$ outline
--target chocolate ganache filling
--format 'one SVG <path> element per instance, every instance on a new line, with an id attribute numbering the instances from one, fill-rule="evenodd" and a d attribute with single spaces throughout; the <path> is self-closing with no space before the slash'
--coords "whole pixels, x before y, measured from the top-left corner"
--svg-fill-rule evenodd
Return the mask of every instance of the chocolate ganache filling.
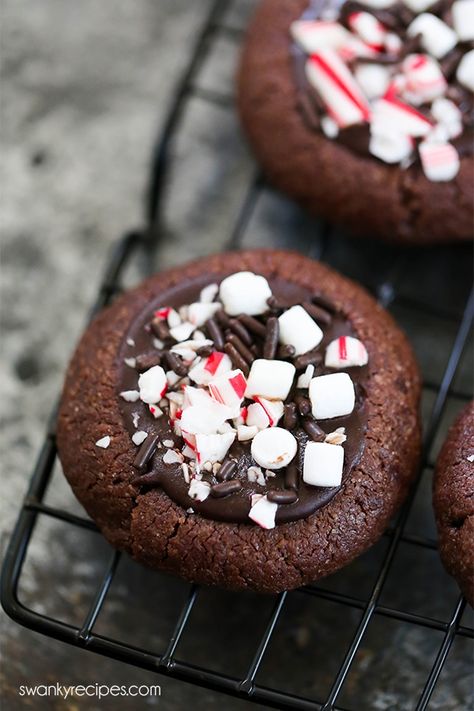
<path id="1" fill-rule="evenodd" d="M 383 162 L 405 167 L 418 162 L 429 180 L 442 182 L 453 179 L 458 172 L 460 156 L 472 155 L 474 144 L 474 7 L 472 0 L 402 0 L 398 2 L 379 0 L 336 2 L 332 0 L 315 0 L 291 27 L 291 52 L 298 92 L 298 108 L 307 126 L 363 155 L 370 155 Z"/>
<path id="2" fill-rule="evenodd" d="M 157 486 L 182 508 L 211 519 L 239 523 L 256 523 L 266 528 L 307 517 L 329 502 L 359 461 L 363 451 L 367 423 L 365 397 L 368 376 L 367 353 L 363 344 L 358 340 L 349 320 L 321 296 L 280 278 L 266 279 L 241 271 L 239 286 L 227 288 L 227 302 L 220 286 L 226 275 L 211 284 L 206 275 L 180 284 L 160 294 L 132 321 L 119 350 L 117 393 L 124 422 L 136 448 L 136 483 L 144 490 Z M 311 396 L 310 382 L 328 374 L 337 375 L 329 395 Z M 282 451 L 282 459 L 265 449 L 263 432 L 270 432 L 277 450 L 287 437 L 296 453 Z M 230 408 L 231 417 L 209 427 L 209 418 L 217 408 Z M 338 409 L 340 377 L 353 402 Z M 302 335 L 310 349 L 303 353 L 290 343 L 292 331 L 297 342 Z M 286 389 L 273 365 L 291 376 Z M 264 298 L 263 308 L 250 310 L 247 302 Z M 314 450 L 315 459 L 309 462 L 309 443 L 325 443 Z M 261 363 L 269 374 L 268 382 L 258 376 Z M 337 467 L 327 455 L 340 455 L 339 479 Z M 189 424 L 191 410 L 196 414 L 194 430 Z M 259 297 L 259 288 L 269 289 Z M 279 317 L 286 314 L 285 325 Z M 314 466 L 317 476 L 311 479 Z M 263 500 L 257 513 L 256 504 Z"/>

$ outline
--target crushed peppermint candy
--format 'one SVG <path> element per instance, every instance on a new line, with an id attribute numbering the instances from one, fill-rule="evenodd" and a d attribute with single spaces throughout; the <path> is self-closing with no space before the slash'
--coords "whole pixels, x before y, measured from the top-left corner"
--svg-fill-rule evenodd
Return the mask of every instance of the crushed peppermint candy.
<path id="1" fill-rule="evenodd" d="M 430 0 L 402 0 L 406 8 L 388 0 L 364 0 L 360 7 L 348 1 L 332 5 L 318 16 L 313 9 L 291 24 L 290 36 L 301 51 L 294 53 L 295 75 L 305 98 L 300 104 L 303 117 L 311 131 L 320 129 L 330 140 L 343 140 L 344 144 L 388 164 L 397 164 L 405 168 L 417 161 L 428 181 L 449 182 L 455 178 L 461 168 L 456 139 L 472 126 L 474 79 L 474 0 L 455 0 L 450 7 Z M 300 336 L 303 340 L 308 334 L 301 328 Z M 435 147 L 428 136 L 437 137 Z M 440 99 L 451 104 L 440 105 Z M 419 144 L 420 137 L 428 139 Z"/>
<path id="2" fill-rule="evenodd" d="M 97 447 L 105 449 L 108 448 L 111 442 L 111 437 L 109 436 L 105 436 L 94 442 Z"/>
<path id="3" fill-rule="evenodd" d="M 474 454 L 472 454 L 466 457 L 467 461 L 472 462 L 470 463 L 474 462 Z"/>
<path id="4" fill-rule="evenodd" d="M 183 484 L 189 498 L 197 502 L 193 511 L 199 513 L 199 502 L 207 501 L 205 511 L 216 511 L 232 500 L 238 519 L 268 529 L 285 520 L 284 512 L 292 506 L 291 520 L 307 515 L 307 498 L 312 496 L 311 487 L 339 487 L 344 473 L 344 443 L 357 432 L 350 421 L 328 433 L 317 421 L 348 417 L 361 403 L 355 399 L 355 385 L 364 380 L 369 356 L 363 343 L 352 334 L 346 318 L 320 294 L 282 304 L 265 277 L 251 272 L 238 272 L 193 294 L 192 302 L 175 307 L 163 304 L 153 308 L 142 333 L 130 340 L 138 344 L 125 365 L 137 372 L 135 382 L 127 369 L 124 388 L 118 393 L 128 418 L 131 440 L 138 448 L 133 466 L 143 473 L 163 464 L 156 482 L 175 500 L 181 501 Z M 388 33 L 375 36 L 380 29 L 364 16 L 351 20 L 361 34 L 374 33 L 374 42 L 387 42 Z M 453 131 L 458 116 L 449 104 L 438 106 L 438 112 Z M 336 32 L 328 41 L 336 43 L 352 34 L 347 30 L 345 34 Z M 110 437 L 97 441 L 97 446 L 109 446 Z"/>

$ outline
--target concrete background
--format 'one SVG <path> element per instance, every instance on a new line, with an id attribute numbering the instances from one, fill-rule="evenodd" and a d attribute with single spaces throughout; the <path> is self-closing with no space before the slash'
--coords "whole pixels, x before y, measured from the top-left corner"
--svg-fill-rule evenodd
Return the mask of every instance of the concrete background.
<path id="1" fill-rule="evenodd" d="M 1 536 L 4 549 L 44 433 L 45 420 L 58 392 L 69 355 L 83 327 L 109 248 L 125 230 L 142 224 L 142 206 L 151 146 L 176 82 L 209 5 L 208 0 L 1 0 L 2 88 L 1 102 L 2 358 L 0 363 L 3 483 Z M 162 267 L 224 245 L 255 169 L 232 112 L 197 100 L 189 105 L 174 151 L 165 211 L 167 238 L 159 248 L 157 266 Z M 249 705 L 72 648 L 23 629 L 3 617 L 3 703 L 5 709 L 136 709 L 136 701 L 21 700 L 16 692 L 20 683 L 161 683 L 162 698 L 143 702 L 143 708 L 241 709 Z M 258 677 L 263 683 L 318 697 L 327 691 L 361 614 L 308 596 L 292 595 Z M 54 521 L 41 520 L 34 537 L 23 578 L 22 599 L 37 610 L 81 623 L 110 552 L 97 535 L 73 531 Z M 411 709 L 441 641 L 440 635 L 378 619 L 372 624 L 340 703 L 358 709 Z M 273 602 L 266 598 L 203 591 L 177 657 L 238 675 L 244 673 Z M 181 583 L 147 571 L 125 559 L 121 565 L 96 630 L 162 652 L 187 588 Z M 400 287 L 407 298 L 416 295 L 447 309 L 456 317 L 461 313 L 470 277 L 469 259 L 462 249 L 403 253 Z M 457 596 L 456 586 L 444 573 L 435 552 L 420 560 L 418 552 L 408 547 L 400 551 L 383 602 L 447 619 Z M 320 242 L 317 225 L 284 199 L 266 190 L 260 199 L 245 240 L 248 245 L 289 245 L 314 254 Z M 457 326 L 453 319 L 420 318 L 402 303 L 393 310 L 410 335 L 428 380 L 439 382 Z M 390 273 L 396 249 L 347 242 L 342 235 L 331 244 L 330 261 L 348 274 L 380 283 Z M 471 648 L 465 639 L 457 641 L 430 708 L 456 711 L 469 705 Z M 224 33 L 217 38 L 199 76 L 199 86 L 231 97 L 237 44 Z M 323 584 L 357 596 L 367 595 L 386 546 L 384 540 L 347 570 Z M 433 534 L 429 476 L 423 480 L 411 527 Z M 81 513 L 58 471 L 48 493 L 48 502 Z M 224 20 L 233 27 L 243 27 L 253 2 L 236 0 Z M 446 428 L 464 401 L 452 396 L 432 454 L 433 458 Z M 459 392 L 470 388 L 469 356 L 465 357 L 455 384 Z M 434 398 L 427 390 L 424 407 L 428 414 Z"/>

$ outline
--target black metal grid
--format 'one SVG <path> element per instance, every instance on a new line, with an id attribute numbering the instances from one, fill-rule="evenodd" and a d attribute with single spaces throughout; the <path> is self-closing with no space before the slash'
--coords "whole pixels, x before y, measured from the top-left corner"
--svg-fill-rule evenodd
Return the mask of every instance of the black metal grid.
<path id="1" fill-rule="evenodd" d="M 461 314 L 453 314 L 397 293 L 397 283 L 410 258 L 405 251 L 391 253 L 377 280 L 366 284 L 387 308 L 394 300 L 420 317 L 436 315 L 456 323 L 457 332 L 450 352 L 446 354 L 446 365 L 441 380 L 425 381 L 423 386 L 434 395 L 434 401 L 424 439 L 423 457 L 418 480 L 397 519 L 387 532 L 388 546 L 370 595 L 363 599 L 336 592 L 314 585 L 276 596 L 273 608 L 245 675 L 238 678 L 178 660 L 176 652 L 193 607 L 199 595 L 199 588 L 191 584 L 187 600 L 180 612 L 164 653 L 160 655 L 96 633 L 94 629 L 110 588 L 121 556 L 120 552 L 113 552 L 97 588 L 92 604 L 81 626 L 72 625 L 29 609 L 19 600 L 18 593 L 23 566 L 35 525 L 41 516 L 51 517 L 72 526 L 97 531 L 94 522 L 45 503 L 45 496 L 57 456 L 55 438 L 56 411 L 52 414 L 46 437 L 37 461 L 5 558 L 2 577 L 1 600 L 5 611 L 20 624 L 59 640 L 153 671 L 231 695 L 280 709 L 340 709 L 338 698 L 372 619 L 376 617 L 393 619 L 443 634 L 434 662 L 425 679 L 420 697 L 413 700 L 413 708 L 419 711 L 426 709 L 455 637 L 474 638 L 474 629 L 462 624 L 465 601 L 459 597 L 447 621 L 435 619 L 427 615 L 387 606 L 381 603 L 381 593 L 390 571 L 399 544 L 403 542 L 420 549 L 436 549 L 436 542 L 428 537 L 407 532 L 406 525 L 422 476 L 434 468 L 428 456 L 441 426 L 441 420 L 448 395 L 467 401 L 472 395 L 454 387 L 457 370 L 470 332 L 474 311 L 474 297 L 471 293 Z M 304 698 L 277 688 L 268 688 L 258 684 L 257 675 L 275 627 L 283 612 L 287 596 L 302 594 L 315 596 L 361 612 L 359 623 L 326 697 L 321 699 Z M 91 315 L 110 302 L 121 289 L 121 278 L 128 264 L 144 251 L 153 251 L 164 235 L 161 212 L 170 160 L 170 150 L 188 99 L 194 96 L 222 107 L 231 107 L 231 99 L 216 92 L 200 89 L 194 83 L 214 37 L 223 33 L 237 41 L 241 31 L 222 22 L 230 0 L 214 0 L 208 17 L 198 38 L 187 69 L 179 85 L 163 131 L 154 151 L 146 207 L 146 228 L 126 235 L 116 245 L 111 255 Z M 257 171 L 249 186 L 227 244 L 228 249 L 239 248 L 264 185 L 263 179 Z M 335 231 L 330 224 L 322 224 L 319 229 L 320 238 L 316 249 L 308 248 L 316 258 L 323 259 Z"/>

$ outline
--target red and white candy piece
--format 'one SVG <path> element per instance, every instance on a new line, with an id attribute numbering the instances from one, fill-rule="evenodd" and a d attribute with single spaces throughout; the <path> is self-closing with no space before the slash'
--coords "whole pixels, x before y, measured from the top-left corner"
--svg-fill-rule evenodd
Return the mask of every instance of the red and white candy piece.
<path id="1" fill-rule="evenodd" d="M 352 31 L 356 33 L 364 42 L 372 48 L 378 51 L 383 51 L 387 31 L 381 22 L 373 15 L 367 12 L 352 12 L 348 18 L 348 23 Z"/>
<path id="2" fill-rule="evenodd" d="M 267 530 L 275 528 L 275 518 L 278 506 L 278 504 L 269 501 L 266 496 L 258 495 L 252 495 L 252 505 L 249 512 L 249 518 L 259 525 L 261 527 Z"/>
<path id="3" fill-rule="evenodd" d="M 210 485 L 208 482 L 193 478 L 190 483 L 188 491 L 188 496 L 194 500 L 203 501 L 207 499 L 210 494 Z"/>
<path id="4" fill-rule="evenodd" d="M 182 412 L 180 420 L 180 424 L 182 432 L 187 435 L 206 434 L 216 433 L 219 426 L 232 416 L 232 412 L 229 408 L 214 401 L 208 406 L 192 406 L 185 408 Z"/>
<path id="5" fill-rule="evenodd" d="M 141 445 L 148 436 L 148 432 L 142 430 L 135 432 L 132 436 L 132 440 L 134 444 L 138 446 Z"/>
<path id="6" fill-rule="evenodd" d="M 256 359 L 252 364 L 247 381 L 247 385 L 245 397 L 253 399 L 257 396 L 266 398 L 270 400 L 285 400 L 288 395 L 291 388 L 296 370 L 294 365 L 285 361 L 261 359 Z"/>
<path id="7" fill-rule="evenodd" d="M 355 59 L 366 57 L 375 57 L 378 52 L 355 35 L 351 34 L 345 44 L 337 50 L 337 53 L 342 60 L 347 63 Z"/>
<path id="8" fill-rule="evenodd" d="M 430 181 L 437 182 L 444 182 L 452 180 L 457 174 L 459 170 L 460 164 L 459 156 L 455 148 L 449 143 L 439 143 L 424 141 L 418 145 L 421 162 L 424 174 Z"/>
<path id="9" fill-rule="evenodd" d="M 138 385 L 140 393 L 140 399 L 147 404 L 155 404 L 159 402 L 167 389 L 168 383 L 166 374 L 162 367 L 157 365 L 149 369 L 140 375 L 138 381 Z"/>
<path id="10" fill-rule="evenodd" d="M 237 408 L 237 415 L 240 411 L 240 405 L 243 399 L 245 391 L 247 386 L 247 382 L 243 373 L 240 369 L 230 371 L 212 380 L 209 384 L 209 390 L 212 397 L 218 402 L 228 406 L 234 410 Z"/>
<path id="11" fill-rule="evenodd" d="M 428 119 L 415 109 L 390 94 L 390 95 L 378 100 L 374 103 L 371 127 L 371 133 L 381 136 L 384 135 L 390 137 L 397 135 L 403 135 L 415 137 L 421 137 L 426 135 L 430 131 L 432 124 Z"/>
<path id="12" fill-rule="evenodd" d="M 266 469 L 280 469 L 286 467 L 295 456 L 297 449 L 297 440 L 288 430 L 277 427 L 273 427 L 262 430 L 256 434 L 252 441 L 251 448 L 251 454 L 257 464 Z"/>
<path id="13" fill-rule="evenodd" d="M 437 123 L 445 128 L 448 138 L 456 137 L 462 133 L 462 114 L 460 110 L 453 101 L 443 97 L 439 97 L 431 104 L 431 115 L 439 122 Z"/>
<path id="14" fill-rule="evenodd" d="M 385 93 L 390 83 L 390 70 L 386 67 L 381 65 L 360 63 L 355 69 L 355 77 L 368 99 L 374 99 L 382 97 Z"/>
<path id="15" fill-rule="evenodd" d="M 213 463 L 222 461 L 225 457 L 228 451 L 235 439 L 235 431 L 221 434 L 197 434 L 195 438 L 195 448 L 197 460 L 200 464 L 207 462 Z"/>
<path id="16" fill-rule="evenodd" d="M 207 407 L 211 407 L 214 401 L 206 390 L 202 388 L 197 388 L 190 385 L 186 385 L 183 390 L 184 396 L 183 405 L 183 409 L 193 405 Z"/>
<path id="17" fill-rule="evenodd" d="M 240 314 L 255 315 L 259 315 L 268 310 L 267 299 L 273 295 L 265 277 L 246 271 L 241 271 L 233 274 L 223 280 L 220 285 L 219 296 L 223 304 L 225 312 L 231 316 L 235 316 Z"/>
<path id="18" fill-rule="evenodd" d="M 441 58 L 456 46 L 458 39 L 456 33 L 444 22 L 436 16 L 430 13 L 422 13 L 415 18 L 407 28 L 407 36 L 412 37 L 421 34 L 421 44 L 425 50 L 435 58 Z"/>
<path id="19" fill-rule="evenodd" d="M 456 70 L 456 77 L 459 83 L 474 93 L 474 49 L 464 54 Z"/>
<path id="20" fill-rule="evenodd" d="M 460 41 L 467 41 L 474 40 L 474 0 L 456 0 L 451 7 L 453 27 L 457 34 Z"/>
<path id="21" fill-rule="evenodd" d="M 411 104 L 418 105 L 432 101 L 446 92 L 447 84 L 438 62 L 431 57 L 425 54 L 410 54 L 403 60 L 402 69 L 406 79 L 406 86 L 404 92 L 405 97 Z"/>
<path id="22" fill-rule="evenodd" d="M 259 429 L 257 426 L 237 425 L 237 437 L 238 441 L 248 441 L 252 439 L 258 433 Z"/>
<path id="23" fill-rule="evenodd" d="M 294 346 L 296 355 L 302 354 L 317 347 L 323 338 L 323 332 L 303 307 L 299 305 L 295 305 L 290 308 L 279 317 L 279 339 L 282 344 Z"/>
<path id="24" fill-rule="evenodd" d="M 350 36 L 348 31 L 338 22 L 328 21 L 306 20 L 299 20 L 292 23 L 290 30 L 293 39 L 304 49 L 307 54 L 311 54 L 326 48 L 338 49 L 344 45 Z"/>
<path id="25" fill-rule="evenodd" d="M 325 360 L 326 367 L 337 368 L 341 368 L 366 365 L 368 361 L 368 353 L 363 343 L 356 338 L 349 336 L 341 336 L 330 343 L 326 349 Z"/>
<path id="26" fill-rule="evenodd" d="M 344 459 L 344 448 L 340 445 L 321 442 L 308 442 L 305 449 L 303 468 L 303 481 L 311 486 L 332 487 L 340 486 L 342 480 L 342 476 Z"/>
<path id="27" fill-rule="evenodd" d="M 221 309 L 221 304 L 217 303 L 212 303 L 196 302 L 189 305 L 188 310 L 188 320 L 197 328 L 201 326 L 219 310 Z"/>
<path id="28" fill-rule="evenodd" d="M 231 370 L 232 370 L 232 362 L 228 355 L 219 351 L 214 351 L 209 357 L 205 358 L 195 365 L 188 373 L 189 379 L 199 385 L 208 385 L 211 380 Z"/>
<path id="29" fill-rule="evenodd" d="M 250 405 L 249 404 L 246 423 L 249 427 L 256 426 L 259 430 L 267 428 L 276 426 L 283 415 L 284 406 L 282 401 L 271 401 L 267 399 L 259 397 L 256 397 L 257 402 Z"/>
<path id="30" fill-rule="evenodd" d="M 325 105 L 328 113 L 341 128 L 370 120 L 370 108 L 366 98 L 345 63 L 334 50 L 326 49 L 314 54 L 308 59 L 305 69 L 309 83 L 315 88 Z"/>
<path id="31" fill-rule="evenodd" d="M 312 414 L 317 419 L 328 419 L 336 417 L 348 415 L 353 411 L 355 403 L 355 394 L 353 382 L 347 373 L 337 373 L 319 376 L 312 379 L 309 388 L 309 395 L 312 406 Z"/>

